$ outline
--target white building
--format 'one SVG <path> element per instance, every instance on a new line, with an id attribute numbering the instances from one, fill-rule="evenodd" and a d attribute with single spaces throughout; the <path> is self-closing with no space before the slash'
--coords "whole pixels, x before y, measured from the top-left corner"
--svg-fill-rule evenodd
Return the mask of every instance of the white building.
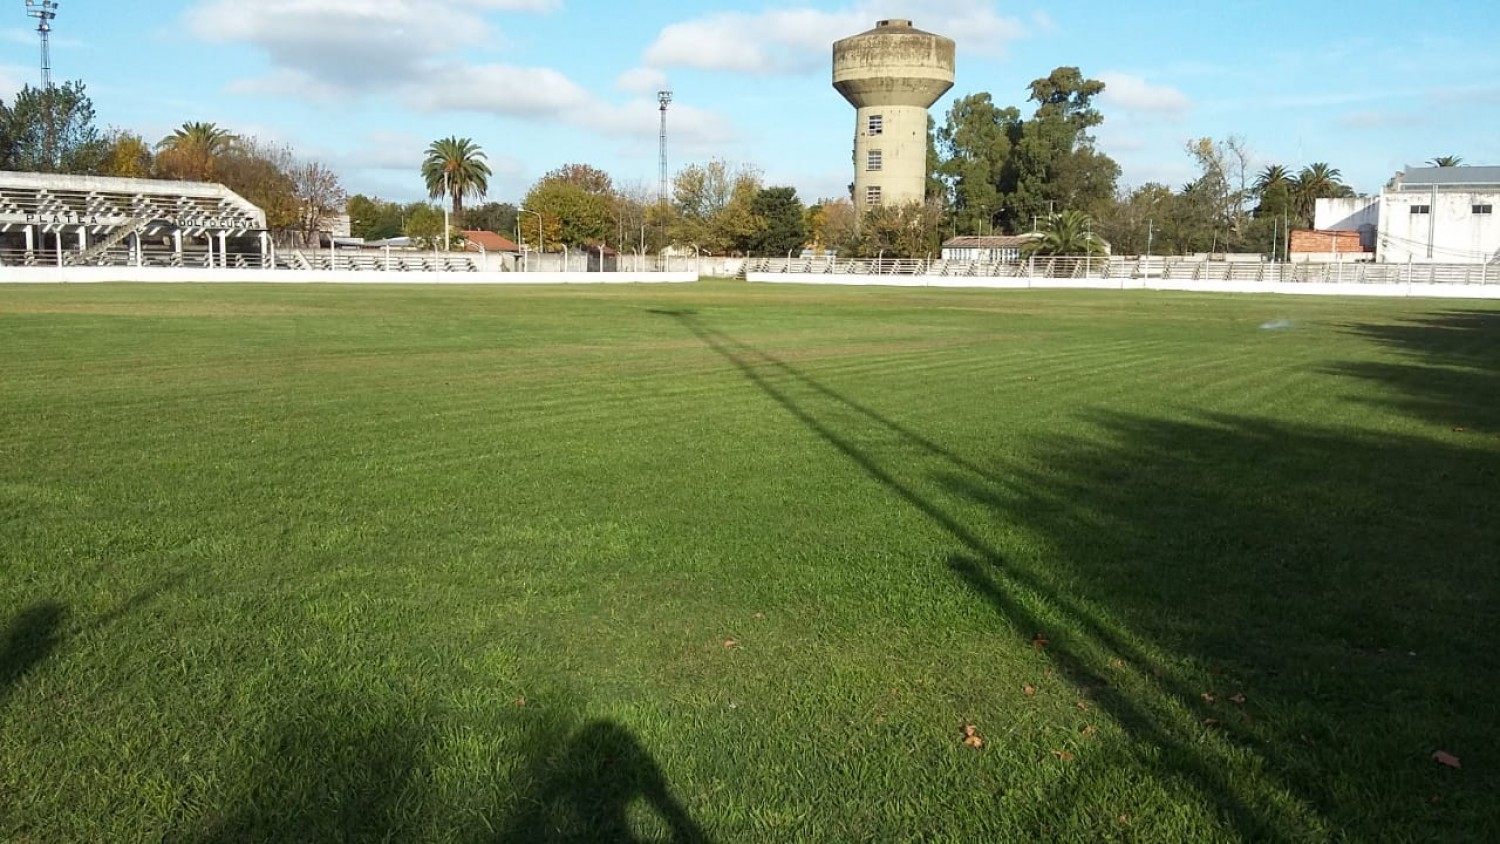
<path id="1" fill-rule="evenodd" d="M 1397 176 L 1379 197 L 1321 200 L 1317 202 L 1315 228 L 1321 231 L 1360 231 L 1362 239 L 1372 236 L 1379 263 L 1488 263 L 1500 260 L 1500 219 L 1495 212 L 1500 203 L 1500 167 L 1409 168 Z"/>
<path id="2" fill-rule="evenodd" d="M 1035 233 L 1027 233 L 1022 235 L 1010 236 L 999 235 L 989 236 L 958 236 L 950 239 L 942 244 L 942 259 L 946 261 L 1002 263 L 1020 261 L 1023 248 L 1029 242 L 1040 239 L 1042 235 Z"/>

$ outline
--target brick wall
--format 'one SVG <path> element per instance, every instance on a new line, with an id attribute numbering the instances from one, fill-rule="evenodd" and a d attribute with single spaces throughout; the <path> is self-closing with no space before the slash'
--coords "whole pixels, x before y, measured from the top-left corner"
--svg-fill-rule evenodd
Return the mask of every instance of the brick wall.
<path id="1" fill-rule="evenodd" d="M 1365 250 L 1362 245 L 1360 233 L 1356 231 L 1292 231 L 1290 242 L 1290 251 L 1294 254 L 1363 254 Z"/>

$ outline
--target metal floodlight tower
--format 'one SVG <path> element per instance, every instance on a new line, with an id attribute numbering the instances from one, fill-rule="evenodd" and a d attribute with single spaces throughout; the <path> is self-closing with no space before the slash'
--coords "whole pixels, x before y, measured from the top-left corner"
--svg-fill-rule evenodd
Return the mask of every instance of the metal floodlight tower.
<path id="1" fill-rule="evenodd" d="M 667 202 L 669 175 L 667 149 L 667 115 L 669 107 L 673 100 L 673 92 L 669 90 L 658 91 L 658 98 L 660 109 L 660 150 L 659 205 L 665 206 Z"/>
<path id="2" fill-rule="evenodd" d="M 57 18 L 58 0 L 26 0 L 27 15 L 39 21 L 37 29 L 41 44 L 41 68 L 43 91 L 52 88 L 50 48 L 51 21 Z"/>

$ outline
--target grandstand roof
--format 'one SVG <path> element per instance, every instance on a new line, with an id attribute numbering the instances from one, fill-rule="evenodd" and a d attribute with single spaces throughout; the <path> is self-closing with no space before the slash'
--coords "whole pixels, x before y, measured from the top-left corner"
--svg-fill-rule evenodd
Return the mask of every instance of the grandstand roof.
<path id="1" fill-rule="evenodd" d="M 265 229 L 265 215 L 259 208 L 222 184 L 0 171 L 0 226 L 37 225 L 50 227 L 107 228 L 122 226 L 143 218 L 158 221 L 186 230 L 246 232 Z"/>

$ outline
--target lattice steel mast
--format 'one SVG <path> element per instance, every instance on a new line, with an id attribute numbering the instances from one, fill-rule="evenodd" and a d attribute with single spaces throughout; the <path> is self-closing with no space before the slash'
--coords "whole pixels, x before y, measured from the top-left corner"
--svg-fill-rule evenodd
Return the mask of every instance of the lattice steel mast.
<path id="1" fill-rule="evenodd" d="M 658 202 L 660 206 L 665 207 L 667 203 L 669 184 L 669 175 L 667 145 L 668 136 L 667 131 L 667 119 L 668 109 L 673 100 L 673 93 L 669 89 L 658 92 L 658 98 L 660 106 L 660 165 Z"/>

